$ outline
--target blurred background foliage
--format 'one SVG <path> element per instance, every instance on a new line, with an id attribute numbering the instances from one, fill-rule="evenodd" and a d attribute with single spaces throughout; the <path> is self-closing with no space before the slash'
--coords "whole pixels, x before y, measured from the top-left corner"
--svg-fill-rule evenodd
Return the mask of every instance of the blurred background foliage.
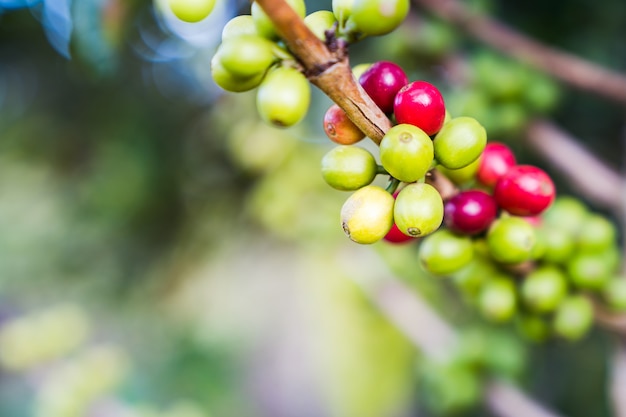
<path id="1" fill-rule="evenodd" d="M 361 248 L 348 242 L 338 224 L 338 213 L 346 194 L 328 188 L 319 175 L 319 159 L 331 145 L 324 135 L 320 121 L 330 101 L 316 91 L 309 116 L 300 126 L 282 131 L 262 125 L 255 112 L 253 94 L 225 94 L 210 81 L 209 61 L 227 19 L 250 9 L 247 1 L 222 1 L 209 19 L 194 26 L 177 21 L 160 5 L 147 0 L 0 0 L 0 415 L 15 417 L 189 417 L 298 416 L 369 417 L 422 415 L 488 415 L 476 401 L 482 391 L 481 377 L 472 368 L 478 357 L 488 373 L 516 380 L 534 395 L 570 416 L 611 416 L 606 391 L 610 338 L 599 330 L 576 345 L 557 341 L 529 347 L 504 327 L 490 327 L 468 314 L 458 296 L 420 270 L 413 246 Z M 550 117 L 577 136 L 610 166 L 621 167 L 624 150 L 624 110 L 606 100 L 573 90 L 470 41 L 445 23 L 415 9 L 403 28 L 386 37 L 366 40 L 350 49 L 353 64 L 387 59 L 399 62 L 413 79 L 424 78 L 440 85 L 452 113 L 476 116 L 487 128 L 491 139 L 506 141 L 518 151 L 519 161 L 541 164 L 520 140 L 524 124 L 536 114 Z M 477 0 L 471 6 L 514 25 L 535 38 L 618 70 L 626 70 L 626 4 L 619 0 L 554 2 Z M 446 363 L 426 362 L 368 301 L 355 283 L 393 272 L 422 293 L 445 317 L 464 329 L 462 343 Z M 330 1 L 307 1 L 308 10 L 330 9 Z M 564 179 L 553 173 L 560 190 L 576 195 Z"/>

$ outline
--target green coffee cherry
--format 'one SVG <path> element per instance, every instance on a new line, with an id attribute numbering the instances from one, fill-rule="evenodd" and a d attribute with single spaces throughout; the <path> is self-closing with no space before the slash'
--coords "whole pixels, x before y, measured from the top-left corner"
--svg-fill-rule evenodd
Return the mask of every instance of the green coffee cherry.
<path id="1" fill-rule="evenodd" d="M 562 229 L 568 232 L 573 236 L 577 235 L 580 228 L 584 223 L 585 219 L 589 213 L 584 204 L 575 198 L 567 196 L 558 196 L 551 206 L 543 213 L 542 218 L 547 225 Z"/>
<path id="2" fill-rule="evenodd" d="M 593 323 L 593 307 L 590 301 L 582 295 L 572 295 L 561 302 L 555 313 L 553 321 L 554 330 L 557 335 L 569 340 L 577 340 L 583 337 L 589 330 Z"/>
<path id="3" fill-rule="evenodd" d="M 268 73 L 258 89 L 256 104 L 258 112 L 263 120 L 278 127 L 287 127 L 295 125 L 304 118 L 309 108 L 311 91 L 309 83 L 305 76 L 296 69 L 288 67 L 280 67 Z"/>
<path id="4" fill-rule="evenodd" d="M 521 314 L 516 317 L 516 326 L 520 333 L 527 339 L 533 342 L 540 343 L 545 341 L 550 335 L 550 327 L 546 319 L 537 315 L 526 313 L 528 314 Z"/>
<path id="5" fill-rule="evenodd" d="M 479 158 L 485 147 L 487 140 L 486 132 L 484 128 L 476 119 L 469 117 L 457 117 L 444 124 L 433 140 L 435 158 L 443 166 L 449 169 L 459 169 L 467 166 Z"/>
<path id="6" fill-rule="evenodd" d="M 578 242 L 579 250 L 587 252 L 600 252 L 615 244 L 617 232 L 614 224 L 604 217 L 596 214 L 590 214 L 585 219 L 583 223 L 579 225 Z"/>
<path id="7" fill-rule="evenodd" d="M 455 272 L 459 270 L 471 262 L 473 255 L 473 246 L 470 238 L 466 236 L 459 236 L 447 230 L 440 229 L 424 239 L 421 243 L 419 251 L 419 258 L 423 267 L 428 271 L 436 275 L 445 276 Z"/>
<path id="8" fill-rule="evenodd" d="M 337 146 L 331 150 L 322 158 L 321 167 L 322 175 L 325 181 L 332 187 L 336 189 L 345 191 L 352 190 L 356 190 L 371 183 L 377 174 L 377 164 L 373 155 L 368 151 L 362 148 L 351 146 Z"/>
<path id="9" fill-rule="evenodd" d="M 265 77 L 265 73 L 261 73 L 248 77 L 238 77 L 223 67 L 220 61 L 219 53 L 216 53 L 211 60 L 211 74 L 214 81 L 217 85 L 227 91 L 234 92 L 242 92 L 252 90 L 261 84 Z"/>
<path id="10" fill-rule="evenodd" d="M 460 186 L 468 184 L 474 181 L 476 173 L 480 165 L 480 158 L 477 158 L 475 161 L 464 167 L 459 169 L 449 169 L 443 166 L 437 166 L 437 170 L 443 174 L 455 184 Z"/>
<path id="11" fill-rule="evenodd" d="M 181 20 L 190 23 L 196 23 L 206 18 L 212 11 L 216 2 L 215 0 L 168 0 L 169 5 L 174 15 Z"/>
<path id="12" fill-rule="evenodd" d="M 541 228 L 538 233 L 544 244 L 544 249 L 542 259 L 547 262 L 561 264 L 565 262 L 573 255 L 575 248 L 575 241 L 570 233 L 563 229 L 548 225 Z"/>
<path id="13" fill-rule="evenodd" d="M 613 272 L 609 265 L 602 256 L 598 256 L 592 253 L 579 253 L 570 259 L 566 266 L 571 281 L 577 288 L 591 290 L 599 290 L 603 288 L 612 277 Z"/>
<path id="14" fill-rule="evenodd" d="M 482 286 L 490 277 L 495 275 L 498 273 L 494 264 L 490 261 L 479 256 L 478 257 L 474 250 L 474 256 L 472 261 L 464 267 L 453 273 L 452 278 L 457 288 L 460 289 L 470 302 L 474 302 Z"/>
<path id="15" fill-rule="evenodd" d="M 406 186 L 398 193 L 394 207 L 394 216 L 395 222 L 398 227 L 404 234 L 414 237 L 422 237 L 434 232 L 439 228 L 443 220 L 443 201 L 438 191 L 431 185 L 424 183 L 414 183 Z"/>
<path id="16" fill-rule="evenodd" d="M 353 4 L 355 0 L 332 0 L 332 11 L 337 21 L 342 24 L 346 22 L 352 13 Z"/>
<path id="17" fill-rule="evenodd" d="M 390 128 L 383 138 L 380 144 L 380 156 L 382 164 L 389 174 L 401 181 L 406 182 L 414 182 L 424 177 L 431 165 L 433 160 L 433 145 L 429 136 L 420 129 L 412 125 L 406 124 L 399 124 Z"/>
<path id="18" fill-rule="evenodd" d="M 241 35 L 227 39 L 221 44 L 218 51 L 220 62 L 225 69 L 237 77 L 244 78 L 249 77 L 266 72 L 275 59 L 273 52 L 274 44 L 266 39 L 255 35 Z"/>
<path id="19" fill-rule="evenodd" d="M 532 252 L 536 239 L 535 232 L 532 226 L 526 221 L 520 218 L 514 217 L 504 217 L 495 221 L 490 228 L 487 235 L 487 243 L 490 253 L 494 260 L 504 263 L 512 264 L 524 262 L 531 258 Z"/>
<path id="20" fill-rule="evenodd" d="M 274 26 L 271 20 L 260 7 L 257 2 L 253 2 L 251 9 L 251 13 L 257 30 L 260 35 L 268 39 L 277 39 L 278 35 Z M 286 3 L 302 18 L 304 18 L 306 14 L 306 8 L 304 0 L 286 0 Z"/>
<path id="21" fill-rule="evenodd" d="M 482 384 L 479 375 L 470 367 L 461 363 L 446 363 L 430 362 L 426 364 L 422 370 L 421 386 L 425 392 L 424 399 L 428 408 L 433 411 L 436 415 L 455 415 L 470 408 L 478 403 L 482 394 Z"/>
<path id="22" fill-rule="evenodd" d="M 316 37 L 323 41 L 326 39 L 326 31 L 331 29 L 336 22 L 335 15 L 334 17 L 333 13 L 327 10 L 321 10 L 310 14 L 305 17 L 304 21 L 307 27 L 314 33 Z"/>
<path id="23" fill-rule="evenodd" d="M 616 311 L 626 311 L 626 279 L 623 277 L 617 277 L 609 280 L 602 290 L 602 294 L 605 301 L 609 308 Z"/>
<path id="24" fill-rule="evenodd" d="M 383 35 L 391 32 L 399 26 L 407 16 L 410 5 L 410 0 L 355 0 L 352 9 L 350 19 L 358 31 L 366 35 L 375 36 Z"/>
<path id="25" fill-rule="evenodd" d="M 223 43 L 224 42 L 232 38 L 244 35 L 249 35 L 253 36 L 258 35 L 253 19 L 251 15 L 238 15 L 227 22 L 222 31 L 221 39 Z"/>
<path id="26" fill-rule="evenodd" d="M 482 288 L 479 295 L 478 306 L 481 312 L 486 319 L 495 322 L 504 322 L 510 320 L 516 312 L 517 306 L 515 286 L 511 278 L 502 275 L 493 278 L 485 283 Z"/>
<path id="27" fill-rule="evenodd" d="M 567 282 L 564 273 L 556 267 L 552 266 L 541 266 L 528 274 L 522 283 L 521 290 L 522 298 L 525 304 L 533 311 L 539 313 L 544 313 L 554 311 L 567 293 Z"/>
<path id="28" fill-rule="evenodd" d="M 341 221 L 342 227 L 347 236 L 356 243 L 369 244 L 376 242 L 383 238 L 389 231 L 393 224 L 393 215 L 394 199 L 392 195 L 380 187 L 372 185 L 368 185 L 360 189 L 350 196 L 344 204 L 341 210 Z"/>

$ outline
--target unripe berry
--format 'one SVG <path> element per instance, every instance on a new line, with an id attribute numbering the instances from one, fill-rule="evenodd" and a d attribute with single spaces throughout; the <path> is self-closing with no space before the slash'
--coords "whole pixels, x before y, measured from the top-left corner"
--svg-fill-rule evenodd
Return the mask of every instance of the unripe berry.
<path id="1" fill-rule="evenodd" d="M 280 67 L 268 73 L 258 89 L 257 98 L 257 109 L 260 115 L 263 120 L 278 127 L 288 127 L 294 125 L 303 119 L 308 110 L 310 102 L 310 86 L 308 81 L 304 75 L 296 69 L 288 67 Z"/>
<path id="2" fill-rule="evenodd" d="M 223 43 L 229 39 L 244 35 L 258 35 L 253 19 L 251 15 L 238 15 L 233 18 L 227 22 L 222 31 L 221 39 Z"/>
<path id="3" fill-rule="evenodd" d="M 437 230 L 441 225 L 443 218 L 443 201 L 438 191 L 431 185 L 424 183 L 414 183 L 408 185 L 401 190 L 397 197 L 394 207 L 394 219 L 399 229 L 404 233 L 413 237 L 418 237 L 425 236 Z"/>
<path id="4" fill-rule="evenodd" d="M 331 11 L 325 10 L 320 10 L 315 12 L 308 15 L 304 18 L 304 22 L 309 29 L 314 33 L 316 37 L 323 41 L 326 39 L 326 31 L 332 28 L 336 21 L 335 17 Z"/>
<path id="5" fill-rule="evenodd" d="M 352 20 L 358 31 L 366 35 L 377 36 L 386 34 L 397 28 L 402 22 L 408 14 L 410 4 L 409 0 L 354 0 L 351 12 L 350 20 Z"/>
<path id="6" fill-rule="evenodd" d="M 326 112 L 324 116 L 323 123 L 324 130 L 329 139 L 336 143 L 343 145 L 350 145 L 358 142 L 366 136 L 348 117 L 344 110 L 336 104 L 333 104 Z"/>
<path id="7" fill-rule="evenodd" d="M 481 183 L 489 187 L 494 186 L 499 178 L 505 174 L 511 168 L 516 165 L 516 159 L 511 149 L 505 144 L 497 142 L 487 143 L 480 158 L 480 163 L 476 175 L 477 180 Z"/>
<path id="8" fill-rule="evenodd" d="M 207 17 L 210 14 L 214 7 L 216 2 L 215 0 L 168 0 L 169 6 L 176 17 L 183 21 L 190 23 L 195 23 L 200 21 Z"/>
<path id="9" fill-rule="evenodd" d="M 617 311 L 626 311 L 626 280 L 624 277 L 612 278 L 603 289 L 602 293 L 603 297 L 610 309 Z"/>
<path id="10" fill-rule="evenodd" d="M 274 60 L 273 49 L 273 43 L 262 37 L 255 35 L 241 35 L 227 39 L 221 44 L 218 52 L 220 61 L 223 67 L 234 75 L 242 78 L 254 76 L 259 73 L 263 73 L 267 70 Z"/>
<path id="11" fill-rule="evenodd" d="M 572 282 L 577 288 L 591 290 L 599 290 L 603 288 L 612 277 L 613 271 L 610 264 L 606 262 L 605 258 L 597 254 L 583 252 L 578 254 L 569 260 L 566 265 L 569 276 Z"/>
<path id="12" fill-rule="evenodd" d="M 406 85 L 399 90 L 394 100 L 394 113 L 397 123 L 401 124 L 404 123 L 411 124 L 420 128 L 429 136 L 436 134 L 442 127 L 445 116 L 445 105 L 442 95 L 436 87 L 425 81 L 415 81 Z"/>
<path id="13" fill-rule="evenodd" d="M 617 232 L 614 224 L 604 217 L 596 214 L 593 214 L 586 217 L 584 221 L 579 226 L 578 241 L 577 241 L 579 250 L 587 252 L 600 252 L 612 246 L 616 241 Z"/>
<path id="14" fill-rule="evenodd" d="M 558 268 L 551 266 L 542 266 L 529 273 L 524 279 L 522 283 L 521 290 L 522 297 L 526 305 L 534 311 L 540 313 L 554 311 L 565 296 L 567 292 L 567 282 L 564 273 Z"/>
<path id="15" fill-rule="evenodd" d="M 449 169 L 459 169 L 469 165 L 479 158 L 485 147 L 487 140 L 486 132 L 484 128 L 476 119 L 469 117 L 457 117 L 444 124 L 433 141 L 435 157 L 440 164 Z"/>
<path id="16" fill-rule="evenodd" d="M 551 179 L 544 171 L 537 167 L 529 165 L 518 165 L 509 169 L 507 173 L 500 178 L 497 182 L 494 191 L 494 196 L 499 206 L 511 214 L 519 216 L 535 216 L 541 213 L 551 204 L 555 197 L 555 188 Z"/>
<path id="17" fill-rule="evenodd" d="M 394 223 L 388 233 L 385 235 L 384 240 L 390 243 L 398 244 L 416 240 L 413 237 L 405 235 L 397 226 L 394 221 Z"/>
<path id="18" fill-rule="evenodd" d="M 532 252 L 536 239 L 534 228 L 527 222 L 521 218 L 511 217 L 504 217 L 495 221 L 490 228 L 487 235 L 487 243 L 491 257 L 498 262 L 514 264 L 526 261 L 531 258 Z"/>
<path id="19" fill-rule="evenodd" d="M 261 84 L 265 77 L 265 73 L 259 73 L 250 77 L 238 77 L 223 67 L 220 61 L 219 53 L 216 53 L 211 60 L 211 74 L 214 81 L 218 86 L 227 91 L 234 92 L 242 92 L 252 90 Z"/>
<path id="20" fill-rule="evenodd" d="M 359 78 L 359 82 L 363 88 L 381 110 L 385 113 L 392 113 L 394 109 L 394 100 L 396 95 L 401 88 L 408 84 L 408 79 L 402 68 L 393 62 L 383 61 L 372 64 Z"/>
<path id="21" fill-rule="evenodd" d="M 321 162 L 321 169 L 324 180 L 332 187 L 336 189 L 345 191 L 356 190 L 371 183 L 377 174 L 377 164 L 373 155 L 368 151 L 361 148 L 349 146 L 339 146 L 334 148 L 324 155 Z"/>
<path id="22" fill-rule="evenodd" d="M 496 322 L 504 322 L 510 320 L 516 312 L 517 306 L 515 285 L 509 277 L 503 276 L 498 276 L 486 282 L 482 288 L 479 297 L 478 305 L 481 312 L 486 319 Z"/>
<path id="23" fill-rule="evenodd" d="M 481 190 L 468 190 L 460 192 L 448 200 L 445 205 L 444 220 L 447 227 L 455 232 L 463 234 L 477 234 L 487 229 L 496 217 L 497 213 L 497 205 L 492 196 Z"/>
<path id="24" fill-rule="evenodd" d="M 251 8 L 251 14 L 258 32 L 260 35 L 269 39 L 274 39 L 279 38 L 273 23 L 257 2 L 253 2 Z M 306 14 L 306 8 L 304 0 L 286 0 L 286 3 L 302 18 L 304 18 Z"/>
<path id="25" fill-rule="evenodd" d="M 369 244 L 379 241 L 388 233 L 393 224 L 393 214 L 394 200 L 393 196 L 383 189 L 377 186 L 369 185 L 360 189 L 351 195 L 346 201 L 342 207 L 341 212 L 341 221 L 342 227 L 347 236 L 356 243 Z"/>
<path id="26" fill-rule="evenodd" d="M 424 177 L 431 165 L 433 160 L 433 147 L 431 139 L 420 129 L 412 125 L 404 124 L 398 124 L 387 131 L 380 144 L 380 158 L 383 166 L 389 174 L 401 181 L 406 182 L 413 182 Z"/>
<path id="27" fill-rule="evenodd" d="M 573 295 L 562 301 L 555 312 L 554 321 L 554 331 L 560 336 L 569 340 L 577 340 L 585 335 L 593 324 L 593 307 L 590 301 L 582 295 Z"/>
<path id="28" fill-rule="evenodd" d="M 473 259 L 473 248 L 472 243 L 469 237 L 459 236 L 447 230 L 440 229 L 423 240 L 420 246 L 419 253 L 419 258 L 422 265 L 425 269 L 435 275 L 446 276 L 459 270 L 468 264 Z"/>

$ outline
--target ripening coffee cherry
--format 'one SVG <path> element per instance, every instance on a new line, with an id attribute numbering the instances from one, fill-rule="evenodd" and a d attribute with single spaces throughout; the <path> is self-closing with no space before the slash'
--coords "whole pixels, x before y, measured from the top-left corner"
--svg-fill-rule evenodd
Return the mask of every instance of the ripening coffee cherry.
<path id="1" fill-rule="evenodd" d="M 211 74 L 214 81 L 217 85 L 227 91 L 234 92 L 242 92 L 252 90 L 261 84 L 265 77 L 265 73 L 262 72 L 250 77 L 238 77 L 223 67 L 220 61 L 219 53 L 216 53 L 211 60 Z"/>
<path id="2" fill-rule="evenodd" d="M 259 36 L 254 23 L 253 19 L 251 15 L 238 15 L 233 18 L 227 22 L 222 31 L 221 39 L 223 43 L 224 42 L 229 39 L 244 35 L 248 35 Z"/>
<path id="3" fill-rule="evenodd" d="M 433 147 L 431 139 L 420 129 L 412 125 L 406 124 L 398 124 L 387 131 L 380 144 L 380 157 L 382 165 L 389 174 L 401 181 L 410 183 L 418 180 L 424 177 L 431 165 L 433 160 Z"/>
<path id="4" fill-rule="evenodd" d="M 384 238 L 385 241 L 396 244 L 405 243 L 411 241 L 416 241 L 413 237 L 405 235 L 394 222 L 393 226 Z M 393 195 L 394 199 L 398 196 L 399 191 L 396 191 Z"/>
<path id="5" fill-rule="evenodd" d="M 451 198 L 445 203 L 444 210 L 444 220 L 446 225 L 449 229 L 461 234 L 477 234 L 485 230 L 489 227 L 496 217 L 498 208 L 496 203 L 492 196 L 481 190 L 468 190 L 460 192 Z"/>
<path id="6" fill-rule="evenodd" d="M 356 80 L 359 80 L 360 76 L 373 64 L 370 63 L 362 63 L 353 67 L 352 70 L 353 75 Z"/>
<path id="7" fill-rule="evenodd" d="M 331 11 L 325 10 L 319 10 L 308 15 L 304 18 L 304 22 L 309 29 L 314 33 L 317 38 L 323 41 L 326 39 L 326 31 L 332 28 L 336 21 L 335 17 Z"/>
<path id="8" fill-rule="evenodd" d="M 349 197 L 342 207 L 341 212 L 341 221 L 342 227 L 347 236 L 356 243 L 369 244 L 379 241 L 388 233 L 393 224 L 393 215 L 394 199 L 392 195 L 380 187 L 372 185 L 368 185 L 358 190 Z"/>
<path id="9" fill-rule="evenodd" d="M 401 24 L 408 14 L 410 4 L 410 0 L 354 0 L 352 7 L 350 19 L 356 27 L 357 31 L 366 35 L 375 36 L 383 35 L 392 32 Z"/>
<path id="10" fill-rule="evenodd" d="M 531 259 L 532 251 L 536 241 L 535 229 L 527 222 L 521 218 L 513 217 L 502 217 L 494 222 L 489 229 L 487 236 L 487 245 L 489 249 L 490 256 L 498 262 L 510 264 L 520 263 Z"/>
<path id="11" fill-rule="evenodd" d="M 408 84 L 408 79 L 402 68 L 393 62 L 385 61 L 380 61 L 371 65 L 359 78 L 359 82 L 363 88 L 376 104 L 383 112 L 388 114 L 393 112 L 394 108 L 394 100 L 399 90 L 403 87 Z"/>
<path id="12" fill-rule="evenodd" d="M 567 271 L 571 281 L 577 288 L 589 290 L 601 290 L 613 276 L 613 270 L 610 264 L 606 262 L 606 258 L 593 253 L 586 253 L 582 252 L 569 259 L 566 265 Z"/>
<path id="13" fill-rule="evenodd" d="M 263 120 L 278 127 L 288 127 L 296 124 L 303 119 L 308 110 L 310 102 L 310 86 L 308 81 L 304 75 L 296 69 L 288 67 L 280 67 L 268 73 L 258 89 L 256 104 L 258 112 Z"/>
<path id="14" fill-rule="evenodd" d="M 573 295 L 564 299 L 559 305 L 555 312 L 553 326 L 556 334 L 568 340 L 577 340 L 583 337 L 589 330 L 593 323 L 593 307 L 589 299 L 581 295 Z"/>
<path id="15" fill-rule="evenodd" d="M 344 110 L 336 104 L 333 104 L 326 112 L 323 119 L 323 127 L 325 132 L 329 139 L 336 143 L 343 145 L 352 145 L 362 140 L 366 136 L 348 117 Z"/>
<path id="16" fill-rule="evenodd" d="M 498 204 L 501 208 L 514 215 L 521 216 L 535 216 L 543 212 L 553 201 L 555 197 L 555 187 L 550 177 L 544 171 L 537 167 L 529 165 L 518 165 L 511 168 L 497 181 L 493 194 Z"/>
<path id="17" fill-rule="evenodd" d="M 539 313 L 545 313 L 554 311 L 567 294 L 567 280 L 563 271 L 556 267 L 552 266 L 541 266 L 528 274 L 524 279 L 521 286 L 521 294 L 525 304 L 533 311 Z"/>
<path id="18" fill-rule="evenodd" d="M 175 16 L 181 20 L 190 23 L 196 23 L 206 18 L 212 11 L 216 2 L 215 0 L 168 0 L 169 6 Z"/>
<path id="19" fill-rule="evenodd" d="M 473 258 L 473 246 L 469 237 L 457 235 L 447 230 L 441 229 L 428 236 L 421 242 L 419 252 L 419 258 L 422 265 L 425 269 L 433 274 L 441 276 L 446 276 L 459 270 L 470 263 Z"/>
<path id="20" fill-rule="evenodd" d="M 394 100 L 394 114 L 398 124 L 404 123 L 413 125 L 423 130 L 427 135 L 431 136 L 437 133 L 442 127 L 446 111 L 443 97 L 438 89 L 431 84 L 425 81 L 415 81 L 406 85 L 399 90 Z"/>
<path id="21" fill-rule="evenodd" d="M 362 148 L 349 146 L 338 146 L 326 153 L 322 159 L 321 164 L 321 170 L 324 180 L 332 187 L 336 189 L 345 191 L 356 190 L 371 183 L 374 179 L 377 173 L 377 164 L 373 155 L 368 151 Z"/>
<path id="22" fill-rule="evenodd" d="M 274 43 L 257 35 L 242 35 L 234 37 L 228 39 L 221 44 L 217 53 L 223 67 L 237 77 L 245 78 L 253 76 L 259 73 L 264 73 L 275 60 L 273 52 Z"/>
<path id="23" fill-rule="evenodd" d="M 509 169 L 516 165 L 516 159 L 512 150 L 505 144 L 497 142 L 487 143 L 480 158 L 480 163 L 476 175 L 477 180 L 481 183 L 489 187 L 493 187 L 499 178 L 505 174 Z"/>
<path id="24" fill-rule="evenodd" d="M 577 243 L 580 251 L 591 252 L 600 252 L 612 246 L 616 241 L 617 232 L 614 224 L 604 217 L 596 214 L 590 214 L 585 218 L 584 222 L 579 225 L 579 230 Z"/>
<path id="25" fill-rule="evenodd" d="M 478 304 L 479 309 L 483 316 L 487 319 L 494 322 L 504 322 L 510 320 L 514 315 L 517 309 L 517 302 L 515 285 L 510 277 L 501 275 L 493 278 L 484 283 L 479 295 Z"/>
<path id="26" fill-rule="evenodd" d="M 446 123 L 437 134 L 433 142 L 435 157 L 440 164 L 445 167 L 451 169 L 459 169 L 469 165 L 479 158 L 485 147 L 487 140 L 486 132 L 484 128 L 476 119 L 469 117 L 457 117 Z"/>
<path id="27" fill-rule="evenodd" d="M 404 234 L 414 237 L 422 237 L 434 232 L 440 227 L 443 219 L 443 203 L 440 193 L 432 186 L 425 183 L 412 183 L 403 188 L 398 195 L 394 207 L 394 220 L 398 227 Z"/>
<path id="28" fill-rule="evenodd" d="M 269 39 L 277 39 L 278 35 L 274 26 L 271 20 L 262 9 L 257 2 L 252 2 L 251 13 L 258 33 L 262 36 Z M 304 18 L 306 14 L 306 8 L 304 0 L 286 0 L 286 3 L 302 18 Z"/>

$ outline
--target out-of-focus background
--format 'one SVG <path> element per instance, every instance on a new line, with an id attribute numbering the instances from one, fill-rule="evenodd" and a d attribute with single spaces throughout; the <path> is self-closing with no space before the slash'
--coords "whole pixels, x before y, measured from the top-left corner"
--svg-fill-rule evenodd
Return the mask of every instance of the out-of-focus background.
<path id="1" fill-rule="evenodd" d="M 364 247 L 348 242 L 339 225 L 339 209 L 348 194 L 328 188 L 319 174 L 319 158 L 332 146 L 322 131 L 321 119 L 330 101 L 315 90 L 308 119 L 292 129 L 280 130 L 264 125 L 255 113 L 254 93 L 228 94 L 213 84 L 208 66 L 225 22 L 238 13 L 250 13 L 248 1 L 221 0 L 209 19 L 193 26 L 179 21 L 166 9 L 147 0 L 0 0 L 0 417 L 386 417 L 442 415 L 480 395 L 481 384 L 467 375 L 435 369 L 372 304 L 361 289 L 370 279 L 393 274 L 421 293 L 444 317 L 470 333 L 487 325 L 467 312 L 456 294 L 421 270 L 413 246 L 393 247 L 385 243 Z M 624 113 L 618 104 L 573 89 L 478 44 L 450 26 L 415 7 L 405 25 L 391 35 L 366 40 L 350 49 L 353 64 L 388 59 L 402 64 L 411 79 L 425 78 L 440 86 L 452 114 L 473 115 L 486 126 L 490 139 L 506 141 L 517 151 L 519 161 L 538 164 L 554 175 L 559 191 L 583 198 L 567 179 L 527 149 L 519 132 L 535 116 L 548 117 L 583 140 L 610 168 L 620 168 L 624 153 Z M 610 337 L 598 329 L 576 345 L 558 341 L 529 346 L 504 327 L 490 328 L 496 370 L 522 384 L 529 392 L 570 417 L 611 416 L 607 393 Z M 487 13 L 544 42 L 617 70 L 626 70 L 626 3 L 620 0 L 526 1 L 473 0 L 464 2 L 479 12 Z M 308 12 L 330 8 L 330 1 L 307 1 Z M 471 416 L 489 415 L 480 405 L 456 414 Z"/>

